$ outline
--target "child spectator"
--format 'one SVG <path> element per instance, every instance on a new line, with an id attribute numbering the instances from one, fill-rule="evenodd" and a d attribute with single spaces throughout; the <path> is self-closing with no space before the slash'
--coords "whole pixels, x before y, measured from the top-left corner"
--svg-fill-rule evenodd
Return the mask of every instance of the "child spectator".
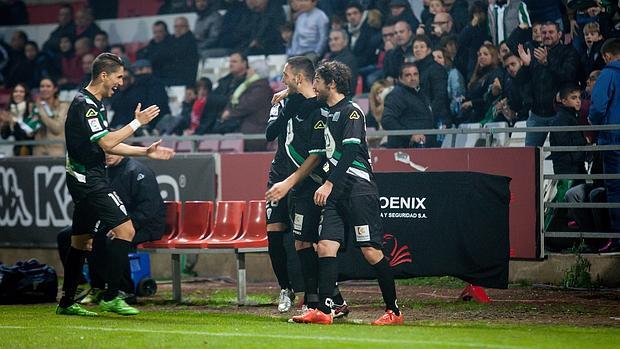
<path id="1" fill-rule="evenodd" d="M 295 22 L 295 30 L 293 35 L 291 49 L 286 53 L 290 56 L 301 55 L 307 55 L 315 62 L 321 57 L 325 50 L 327 45 L 329 20 L 326 14 L 316 7 L 318 0 L 297 0 L 297 7 L 300 13 Z"/>
<path id="2" fill-rule="evenodd" d="M 575 85 L 569 85 L 561 88 L 559 94 L 561 105 L 556 116 L 550 126 L 576 126 L 579 118 L 579 111 L 581 107 L 581 90 Z M 584 152 L 579 151 L 575 152 L 553 152 L 550 157 L 553 162 L 554 174 L 581 174 L 585 173 L 584 160 L 585 162 L 585 156 Z M 583 146 L 587 144 L 586 140 L 581 132 L 577 131 L 571 132 L 551 132 L 550 141 L 550 146 Z"/>
<path id="3" fill-rule="evenodd" d="M 583 31 L 585 41 L 586 49 L 581 56 L 581 60 L 585 75 L 585 77 L 589 77 L 590 73 L 595 70 L 601 70 L 606 65 L 601 54 L 600 55 L 600 50 L 604 41 L 601 32 L 599 23 L 592 22 L 585 25 Z"/>

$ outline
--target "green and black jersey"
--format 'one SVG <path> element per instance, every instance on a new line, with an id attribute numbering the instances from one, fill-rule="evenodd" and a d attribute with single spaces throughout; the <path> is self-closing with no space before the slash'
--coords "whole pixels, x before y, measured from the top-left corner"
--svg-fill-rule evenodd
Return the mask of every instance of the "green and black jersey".
<path id="1" fill-rule="evenodd" d="M 272 106 L 267 124 L 266 133 L 266 137 L 268 141 L 272 141 L 277 138 L 277 149 L 269 171 L 268 180 L 269 181 L 268 186 L 270 187 L 274 184 L 282 181 L 290 175 L 290 170 L 287 163 L 287 158 L 285 150 L 286 128 L 287 123 L 283 112 L 285 101 L 281 101 L 277 104 Z"/>
<path id="2" fill-rule="evenodd" d="M 291 107 L 298 111 L 288 120 L 285 144 L 285 149 L 289 162 L 291 173 L 298 169 L 303 163 L 309 155 L 314 155 L 325 156 L 324 132 L 326 119 L 322 116 L 317 99 L 315 97 L 306 99 L 303 98 L 289 99 L 285 108 Z M 322 164 L 314 168 L 310 176 L 297 185 L 296 191 L 301 193 L 307 189 L 313 192 L 316 188 L 316 184 L 322 184 L 326 177 Z M 292 106 L 291 103 L 301 103 L 297 106 Z"/>
<path id="3" fill-rule="evenodd" d="M 105 177 L 105 154 L 102 148 L 97 143 L 99 139 L 109 133 L 108 128 L 107 114 L 104 105 L 85 89 L 81 89 L 74 98 L 68 111 L 65 126 L 65 133 L 67 153 L 66 168 L 67 173 L 75 178 L 77 182 L 91 185 L 96 183 L 92 182 Z"/>
<path id="4" fill-rule="evenodd" d="M 346 171 L 346 180 L 347 186 L 351 186 L 351 194 L 360 195 L 365 194 L 376 193 L 376 186 L 374 182 L 374 176 L 371 165 L 370 156 L 366 139 L 366 127 L 365 116 L 360 107 L 355 103 L 346 98 L 331 107 L 321 109 L 322 114 L 327 120 L 324 134 L 327 162 L 326 168 L 327 172 L 331 174 L 341 157 L 343 152 L 343 145 L 348 144 L 357 144 L 355 157 L 352 164 Z"/>

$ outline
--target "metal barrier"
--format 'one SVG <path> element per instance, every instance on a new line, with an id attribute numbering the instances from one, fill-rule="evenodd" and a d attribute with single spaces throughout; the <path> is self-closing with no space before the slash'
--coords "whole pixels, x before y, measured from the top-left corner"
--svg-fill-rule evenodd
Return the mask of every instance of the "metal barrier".
<path id="1" fill-rule="evenodd" d="M 509 135 L 516 132 L 522 133 L 535 132 L 601 131 L 606 130 L 620 130 L 620 124 L 615 125 L 567 126 L 543 127 L 491 127 L 411 130 L 375 131 L 369 130 L 366 135 L 370 138 L 379 138 L 387 136 L 409 136 L 413 134 L 438 135 L 479 134 L 484 135 L 484 147 L 491 147 L 494 135 L 505 133 Z M 540 187 L 540 208 L 620 208 L 620 203 L 556 203 L 543 201 L 545 180 L 556 180 L 575 179 L 588 180 L 601 179 L 605 180 L 614 179 L 620 179 L 620 174 L 543 174 L 541 170 Z M 252 140 L 264 140 L 264 134 L 210 134 L 208 135 L 178 136 L 160 136 L 134 137 L 127 140 L 128 143 L 138 142 L 143 144 L 161 139 L 165 142 L 170 141 L 191 141 L 191 152 L 197 152 L 199 142 L 206 140 L 218 141 L 235 139 Z M 541 225 L 540 229 L 541 237 L 596 238 L 620 238 L 620 233 L 600 232 L 567 232 L 545 231 L 543 227 L 544 217 L 544 209 L 540 211 L 541 219 Z M 620 145 L 591 145 L 589 146 L 545 146 L 540 148 L 541 154 L 541 168 L 543 168 L 544 152 L 606 151 L 620 151 Z M 39 145 L 65 143 L 61 141 L 12 141 L 0 140 L 0 146 L 13 145 Z M 452 145 L 454 146 L 456 137 L 452 137 Z"/>

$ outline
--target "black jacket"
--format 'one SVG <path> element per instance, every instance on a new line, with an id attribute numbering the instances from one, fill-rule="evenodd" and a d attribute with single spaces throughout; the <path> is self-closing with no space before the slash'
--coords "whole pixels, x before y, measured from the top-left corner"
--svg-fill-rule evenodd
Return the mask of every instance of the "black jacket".
<path id="1" fill-rule="evenodd" d="M 502 95 L 507 99 L 509 107 L 517 114 L 516 120 L 512 120 L 512 122 L 527 120 L 532 103 L 531 94 L 531 90 L 529 82 L 519 79 L 519 75 L 523 73 L 520 69 L 515 78 L 512 78 L 507 72 L 502 85 Z"/>
<path id="2" fill-rule="evenodd" d="M 359 37 L 356 39 L 355 45 L 351 45 L 351 39 L 348 41 L 350 42 L 349 46 L 351 51 L 356 58 L 359 67 L 363 67 L 376 64 L 376 57 L 375 52 L 379 45 L 381 45 L 380 34 L 377 30 L 368 25 L 367 21 L 364 21 L 360 29 Z M 350 32 L 348 36 L 352 36 Z M 378 36 L 380 40 L 377 40 Z"/>
<path id="3" fill-rule="evenodd" d="M 383 69 L 385 77 L 391 77 L 397 80 L 400 74 L 400 69 L 404 62 L 405 58 L 409 58 L 413 57 L 413 39 L 404 49 L 402 47 L 398 46 L 386 52 L 383 64 Z"/>
<path id="4" fill-rule="evenodd" d="M 346 46 L 343 50 L 337 53 L 330 53 L 329 61 L 337 61 L 342 63 L 349 67 L 351 70 L 350 93 L 354 96 L 357 84 L 358 68 L 358 63 L 357 58 Z"/>
<path id="5" fill-rule="evenodd" d="M 554 103 L 555 97 L 561 86 L 567 83 L 575 83 L 579 80 L 580 62 L 578 54 L 572 45 L 567 45 L 560 44 L 548 49 L 547 65 L 540 64 L 534 57 L 532 51 L 532 60 L 529 66 L 523 66 L 525 74 L 525 78 L 531 81 L 532 95 L 532 112 L 540 116 L 547 117 L 555 116 Z"/>
<path id="6" fill-rule="evenodd" d="M 434 125 L 433 118 L 428 98 L 422 93 L 420 89 L 414 89 L 406 86 L 398 82 L 393 90 L 386 96 L 381 124 L 385 130 L 402 130 L 425 129 L 432 129 Z M 388 136 L 387 148 L 406 148 L 410 146 L 410 136 Z"/>
<path id="7" fill-rule="evenodd" d="M 164 232 L 165 228 L 165 207 L 161 197 L 155 174 L 152 170 L 140 162 L 130 158 L 124 158 L 117 166 L 109 167 L 107 170 L 111 185 L 115 190 L 122 200 L 136 230 L 136 234 L 132 243 L 137 244 L 147 241 L 152 241 L 160 239 Z"/>
<path id="8" fill-rule="evenodd" d="M 146 59 L 150 61 L 152 66 L 153 74 L 159 77 L 166 76 L 170 76 L 171 72 L 173 69 L 175 52 L 171 50 L 173 38 L 168 34 L 164 39 L 164 40 L 158 43 L 152 39 L 147 46 L 141 49 L 137 53 L 137 59 Z"/>
<path id="9" fill-rule="evenodd" d="M 173 52 L 173 56 L 172 63 L 169 70 L 161 72 L 160 76 L 165 85 L 195 85 L 199 58 L 196 38 L 192 32 L 189 31 L 177 39 L 175 36 L 172 40 L 171 45 L 168 49 Z"/>
<path id="10" fill-rule="evenodd" d="M 567 174 L 584 173 L 585 169 L 584 170 L 585 153 L 581 151 L 576 152 L 553 152 L 550 157 L 553 160 L 554 174 Z M 587 144 L 586 140 L 581 131 L 575 131 L 571 132 L 550 132 L 550 146 L 583 146 Z M 557 115 L 551 124 L 553 126 L 576 126 L 579 115 L 578 111 L 564 106 L 560 106 Z"/>
<path id="11" fill-rule="evenodd" d="M 432 54 L 430 54 L 423 59 L 416 62 L 420 76 L 420 86 L 423 92 L 430 101 L 435 122 L 448 119 L 450 117 L 449 104 L 449 100 L 447 88 L 447 84 L 448 74 L 444 67 L 434 61 Z"/>

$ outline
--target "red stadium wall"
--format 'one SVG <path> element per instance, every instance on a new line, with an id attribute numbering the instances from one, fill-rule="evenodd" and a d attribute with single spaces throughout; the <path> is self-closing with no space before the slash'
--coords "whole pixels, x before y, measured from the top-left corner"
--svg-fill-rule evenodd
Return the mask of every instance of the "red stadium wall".
<path id="1" fill-rule="evenodd" d="M 453 171 L 469 171 L 486 173 L 511 177 L 510 236 L 511 258 L 537 258 L 539 254 L 537 207 L 537 193 L 539 173 L 539 166 L 535 148 L 466 148 L 464 149 L 407 149 L 401 150 L 379 149 L 372 151 L 373 168 L 378 172 L 409 172 L 416 171 L 412 166 L 395 160 L 396 151 L 409 154 L 411 162 L 427 168 L 426 172 Z M 263 199 L 266 190 L 267 176 L 273 153 L 245 153 L 243 154 L 221 154 L 221 184 L 220 199 L 225 200 L 244 200 Z"/>

